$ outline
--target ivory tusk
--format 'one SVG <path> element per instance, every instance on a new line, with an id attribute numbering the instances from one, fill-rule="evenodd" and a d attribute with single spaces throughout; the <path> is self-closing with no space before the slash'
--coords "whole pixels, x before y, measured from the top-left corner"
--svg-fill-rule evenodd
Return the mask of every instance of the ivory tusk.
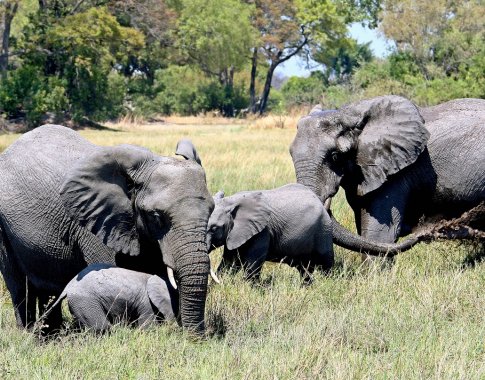
<path id="1" fill-rule="evenodd" d="M 211 278 L 214 279 L 212 280 L 218 284 L 220 284 L 221 283 L 216 274 L 211 267 L 210 272 Z"/>
<path id="2" fill-rule="evenodd" d="M 331 207 L 332 198 L 329 198 L 325 201 L 324 206 L 327 211 L 328 211 L 332 208 Z"/>
<path id="3" fill-rule="evenodd" d="M 174 273 L 172 268 L 168 267 L 167 268 L 167 272 L 169 280 L 171 284 L 174 289 L 177 289 L 177 285 L 174 277 Z"/>

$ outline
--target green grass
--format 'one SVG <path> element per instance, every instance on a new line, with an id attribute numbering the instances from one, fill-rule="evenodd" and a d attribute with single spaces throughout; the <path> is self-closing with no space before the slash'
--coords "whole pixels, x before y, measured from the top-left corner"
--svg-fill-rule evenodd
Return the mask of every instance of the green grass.
<path id="1" fill-rule="evenodd" d="M 261 283 L 253 286 L 242 280 L 241 275 L 225 275 L 221 286 L 211 285 L 206 312 L 208 328 L 212 335 L 205 341 L 197 342 L 185 335 L 181 329 L 171 324 L 142 331 L 119 327 L 107 336 L 96 337 L 88 333 L 72 333 L 47 343 L 40 343 L 34 335 L 15 328 L 12 307 L 4 285 L 0 282 L 0 379 L 313 379 L 317 378 L 352 379 L 485 379 L 485 264 L 463 265 L 474 253 L 472 248 L 454 243 L 420 244 L 397 258 L 394 265 L 386 266 L 379 262 L 361 264 L 360 255 L 336 247 L 336 266 L 329 276 L 317 274 L 314 285 L 302 288 L 298 272 L 284 265 L 265 264 Z M 84 136 L 95 143 L 109 145 L 124 143 L 143 145 L 160 154 L 172 155 L 178 138 L 190 136 L 198 149 L 207 174 L 208 185 L 211 193 L 223 188 L 228 195 L 240 190 L 273 188 L 295 180 L 288 148 L 295 130 L 251 130 L 239 125 L 226 126 L 170 126 L 148 127 L 119 131 L 82 131 Z M 333 205 L 337 218 L 352 227 L 352 214 L 340 194 Z M 14 136 L 0 136 L 0 149 L 14 141 Z M 219 250 L 214 261 L 220 258 Z"/>

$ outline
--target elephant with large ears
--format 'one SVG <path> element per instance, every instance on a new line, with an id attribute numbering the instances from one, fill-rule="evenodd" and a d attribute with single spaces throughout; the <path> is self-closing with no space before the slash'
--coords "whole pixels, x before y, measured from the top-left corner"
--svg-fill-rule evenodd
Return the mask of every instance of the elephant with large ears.
<path id="1" fill-rule="evenodd" d="M 423 219 L 457 216 L 485 199 L 485 100 L 475 99 L 459 99 L 428 108 L 419 108 L 407 99 L 397 96 L 383 96 L 350 104 L 334 111 L 324 111 L 317 107 L 299 121 L 296 136 L 290 148 L 298 182 L 309 187 L 325 202 L 335 195 L 340 185 L 345 191 L 347 199 L 354 212 L 358 232 L 366 238 L 383 242 L 395 242 L 399 236 L 407 235 Z"/>
<path id="2" fill-rule="evenodd" d="M 18 325 L 27 327 L 35 320 L 37 298 L 41 308 L 49 297 L 58 295 L 74 275 L 91 263 L 106 263 L 167 277 L 178 287 L 180 298 L 180 319 L 184 328 L 200 333 L 204 332 L 204 316 L 209 270 L 209 261 L 205 239 L 207 222 L 214 207 L 214 202 L 207 189 L 205 174 L 203 169 L 196 161 L 157 156 L 144 148 L 128 145 L 109 147 L 96 146 L 82 138 L 78 133 L 62 126 L 45 125 L 25 134 L 10 146 L 0 157 L 0 268 L 7 287 L 11 295 Z M 47 324 L 52 328 L 59 327 L 62 318 L 60 309 L 51 313 Z"/>
<path id="3" fill-rule="evenodd" d="M 326 271 L 332 267 L 334 262 L 333 239 L 353 251 L 363 251 L 376 255 L 393 255 L 411 248 L 419 239 L 411 238 L 397 244 L 388 244 L 369 241 L 344 229 L 334 229 L 328 212 L 315 194 L 308 188 L 300 184 L 289 184 L 275 189 L 255 191 L 243 191 L 225 198 L 223 193 L 219 192 L 214 196 L 215 208 L 208 221 L 207 242 L 210 251 L 214 248 L 224 246 L 223 258 L 219 269 L 230 267 L 244 270 L 246 279 L 258 279 L 264 261 L 283 262 L 298 269 L 305 282 L 311 282 L 311 275 L 316 267 Z"/>

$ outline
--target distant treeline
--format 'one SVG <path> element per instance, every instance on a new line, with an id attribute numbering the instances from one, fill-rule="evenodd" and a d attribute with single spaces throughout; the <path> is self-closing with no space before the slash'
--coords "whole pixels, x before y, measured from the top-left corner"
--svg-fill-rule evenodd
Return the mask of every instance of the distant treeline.
<path id="1" fill-rule="evenodd" d="M 352 0 L 145 0 L 0 0 L 0 120 L 20 120 L 32 128 L 46 121 L 101 121 L 127 115 L 149 117 L 158 114 L 196 114 L 213 111 L 229 117 L 270 111 L 284 114 L 291 108 L 320 102 L 325 108 L 335 108 L 346 102 L 359 98 L 392 93 L 406 96 L 421 105 L 428 105 L 459 97 L 485 97 L 485 7 L 482 0 L 474 1 Z M 368 44 L 360 44 L 348 36 L 348 26 L 356 22 L 379 28 L 394 48 L 385 59 L 374 58 Z M 294 55 L 310 60 L 315 71 L 307 78 L 276 78 L 275 69 Z M 271 87 L 276 79 L 284 84 L 277 89 Z"/>

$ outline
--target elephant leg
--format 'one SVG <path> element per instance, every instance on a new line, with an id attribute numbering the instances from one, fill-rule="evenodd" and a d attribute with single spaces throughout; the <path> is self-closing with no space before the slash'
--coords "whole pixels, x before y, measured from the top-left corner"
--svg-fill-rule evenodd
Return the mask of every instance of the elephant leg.
<path id="1" fill-rule="evenodd" d="M 35 322 L 36 302 L 36 296 L 34 288 L 13 257 L 13 253 L 9 246 L 4 234 L 0 228 L 0 269 L 7 288 L 11 296 L 12 302 L 14 309 L 17 326 L 25 328 L 30 327 Z"/>
<path id="2" fill-rule="evenodd" d="M 219 274 L 224 271 L 228 271 L 229 270 L 234 271 L 238 271 L 242 268 L 241 261 L 239 255 L 238 250 L 228 250 L 225 246 L 221 262 L 218 267 L 216 271 Z"/>
<path id="3" fill-rule="evenodd" d="M 313 273 L 315 269 L 315 267 L 314 263 L 310 260 L 302 260 L 295 265 L 301 276 L 303 284 L 306 285 L 310 285 L 313 281 Z"/>
<path id="4" fill-rule="evenodd" d="M 408 198 L 408 192 L 406 186 L 395 183 L 390 183 L 368 195 L 362 205 L 360 218 L 361 224 L 361 235 L 365 238 L 385 243 L 395 243 L 399 237 L 404 216 L 405 205 Z"/>
<path id="5" fill-rule="evenodd" d="M 92 299 L 79 295 L 72 295 L 68 297 L 68 303 L 70 311 L 79 326 L 91 329 L 97 333 L 103 333 L 110 329 L 112 325 L 108 319 L 105 311 L 101 304 Z"/>
<path id="6" fill-rule="evenodd" d="M 143 329 L 147 328 L 155 323 L 159 323 L 163 320 L 159 316 L 158 318 L 152 307 L 149 303 L 148 305 L 144 305 L 141 307 L 139 307 L 139 317 L 134 321 L 138 328 Z"/>
<path id="7" fill-rule="evenodd" d="M 245 273 L 245 278 L 252 280 L 259 280 L 261 270 L 269 251 L 270 239 L 269 232 L 265 230 L 252 238 L 241 248 L 242 252 L 241 256 Z"/>

